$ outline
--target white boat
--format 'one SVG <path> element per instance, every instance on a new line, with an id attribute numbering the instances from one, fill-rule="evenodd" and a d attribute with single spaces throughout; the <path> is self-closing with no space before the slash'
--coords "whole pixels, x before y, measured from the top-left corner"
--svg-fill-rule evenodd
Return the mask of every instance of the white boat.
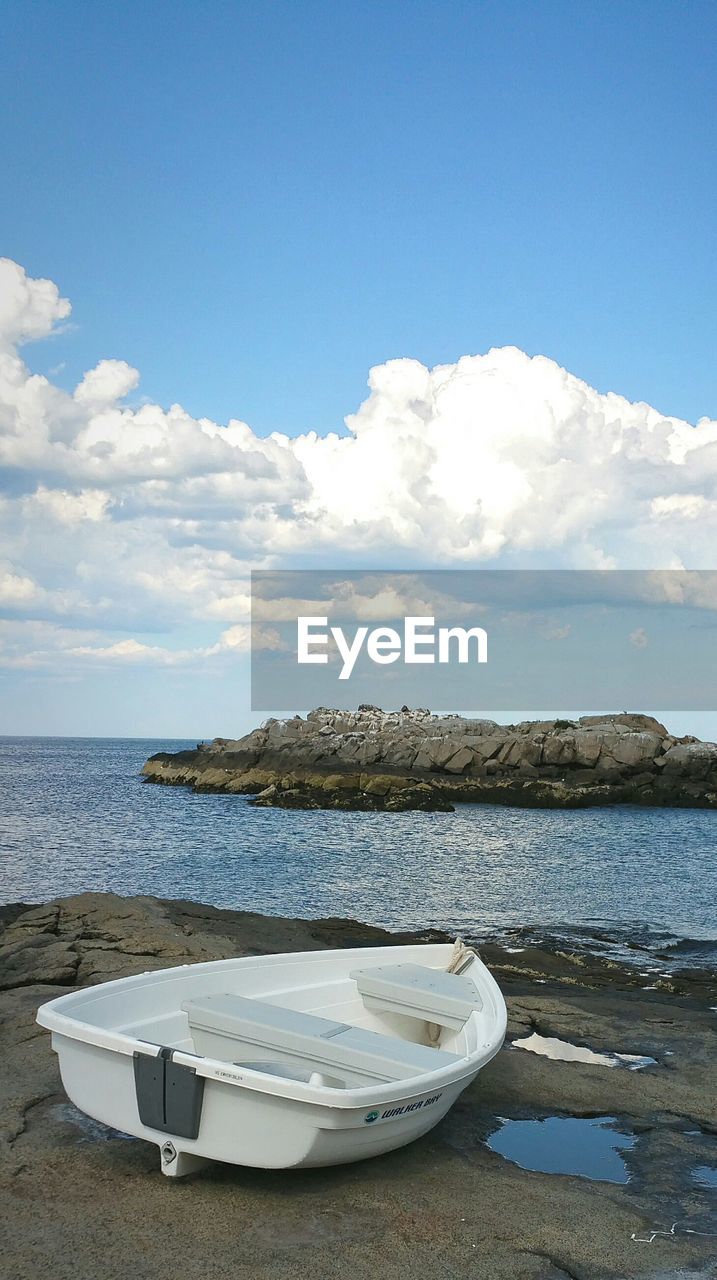
<path id="1" fill-rule="evenodd" d="M 42 1005 L 36 1020 L 50 1030 L 66 1093 L 80 1110 L 111 1127 L 159 1145 L 163 1173 L 182 1177 L 212 1160 L 265 1168 L 321 1166 L 360 1160 L 405 1145 L 432 1129 L 503 1043 L 506 1024 L 505 1003 L 497 984 L 477 955 L 458 943 L 333 950 L 239 958 L 180 966 L 113 981 L 67 994 Z"/>

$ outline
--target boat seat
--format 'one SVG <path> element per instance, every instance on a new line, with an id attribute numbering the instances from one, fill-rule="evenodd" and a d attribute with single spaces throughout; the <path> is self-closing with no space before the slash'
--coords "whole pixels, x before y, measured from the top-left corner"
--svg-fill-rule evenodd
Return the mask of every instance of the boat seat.
<path id="1" fill-rule="evenodd" d="M 251 1061 L 266 1061 L 268 1051 L 280 1061 L 319 1070 L 324 1067 L 343 1076 L 347 1082 L 363 1083 L 407 1079 L 458 1062 L 457 1055 L 310 1014 L 281 1007 L 261 1000 L 230 994 L 215 994 L 184 1001 L 181 1008 L 186 1012 L 197 1052 L 231 1061 L 239 1061 L 251 1067 Z"/>
<path id="2" fill-rule="evenodd" d="M 412 963 L 407 962 L 353 970 L 350 974 L 364 1000 L 366 1007 L 411 1016 L 459 1031 L 474 1010 L 482 1010 L 483 1003 L 478 989 L 470 978 Z"/>

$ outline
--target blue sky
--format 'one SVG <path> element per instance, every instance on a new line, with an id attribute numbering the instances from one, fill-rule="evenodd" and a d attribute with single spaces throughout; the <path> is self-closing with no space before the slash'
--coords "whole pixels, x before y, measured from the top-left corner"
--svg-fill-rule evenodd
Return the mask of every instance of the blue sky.
<path id="1" fill-rule="evenodd" d="M 692 421 L 716 411 L 715 88 L 713 60 L 717 9 L 712 2 L 539 3 L 297 2 L 59 4 L 36 0 L 3 8 L 4 192 L 0 214 L 3 251 L 36 276 L 50 276 L 73 301 L 76 331 L 32 353 L 33 366 L 47 370 L 66 360 L 62 375 L 68 387 L 103 354 L 122 358 L 142 370 L 142 394 L 221 421 L 240 415 L 259 432 L 337 429 L 363 397 L 368 368 L 396 356 L 413 356 L 430 366 L 506 343 L 549 356 L 602 391 L 612 390 Z"/>
<path id="2" fill-rule="evenodd" d="M 252 567 L 712 568 L 717 535 L 717 424 L 717 371 L 715 328 L 717 288 L 714 58 L 717 6 L 700 0 L 605 3 L 316 2 L 60 4 L 9 0 L 3 9 L 0 92 L 5 117 L 0 262 L 0 693 L 7 732 L 230 735 L 251 725 L 247 672 L 248 573 Z"/>

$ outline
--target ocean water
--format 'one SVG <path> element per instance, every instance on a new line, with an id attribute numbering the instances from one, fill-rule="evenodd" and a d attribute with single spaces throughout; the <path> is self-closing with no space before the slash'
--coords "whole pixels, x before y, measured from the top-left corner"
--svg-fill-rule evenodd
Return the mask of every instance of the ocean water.
<path id="1" fill-rule="evenodd" d="M 634 942 L 664 956 L 673 964 L 714 964 L 717 954 L 717 812 L 629 807 L 556 812 L 462 805 L 454 814 L 377 814 L 253 809 L 242 796 L 205 795 L 145 784 L 139 776 L 143 761 L 157 750 L 178 750 L 195 742 L 110 739 L 0 738 L 0 902 L 34 901 L 91 890 L 192 899 L 224 907 L 308 918 L 343 916 L 395 928 L 440 927 L 476 939 L 527 926 L 538 935 L 564 935 L 608 948 Z"/>

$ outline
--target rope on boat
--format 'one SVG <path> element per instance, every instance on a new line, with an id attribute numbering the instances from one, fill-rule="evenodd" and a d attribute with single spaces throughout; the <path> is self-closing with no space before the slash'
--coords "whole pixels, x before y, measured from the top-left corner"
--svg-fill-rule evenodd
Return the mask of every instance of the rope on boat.
<path id="1" fill-rule="evenodd" d="M 457 974 L 461 973 L 475 957 L 475 952 L 466 946 L 458 935 L 454 941 L 453 952 L 446 971 L 450 973 Z"/>
<path id="2" fill-rule="evenodd" d="M 454 940 L 453 951 L 446 969 L 447 973 L 460 974 L 470 964 L 475 957 L 475 952 L 466 946 L 458 935 Z M 427 1027 L 427 1036 L 430 1046 L 437 1046 L 443 1029 L 440 1025 L 428 1022 Z"/>

